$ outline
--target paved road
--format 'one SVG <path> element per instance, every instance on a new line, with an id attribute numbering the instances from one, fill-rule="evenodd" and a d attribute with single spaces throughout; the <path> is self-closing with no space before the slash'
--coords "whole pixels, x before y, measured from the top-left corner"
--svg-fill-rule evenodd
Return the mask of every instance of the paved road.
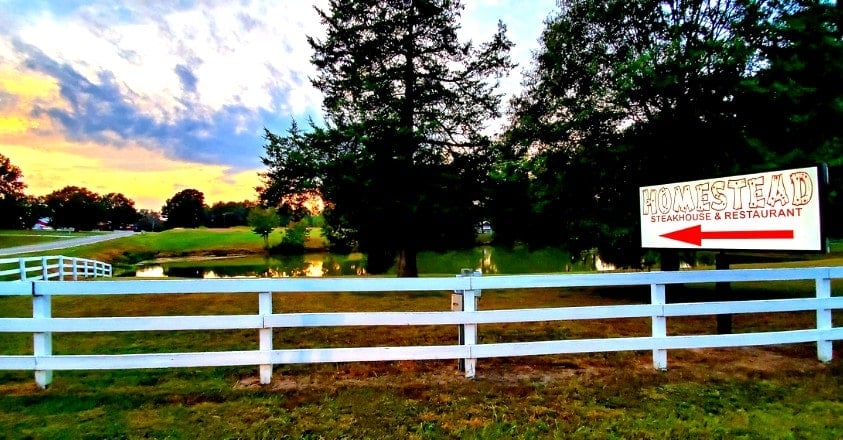
<path id="1" fill-rule="evenodd" d="M 131 231 L 115 231 L 110 233 L 106 234 L 59 240 L 38 244 L 4 248 L 0 248 L 0 256 L 27 253 L 48 251 L 73 247 L 95 243 L 128 236 L 135 233 Z"/>

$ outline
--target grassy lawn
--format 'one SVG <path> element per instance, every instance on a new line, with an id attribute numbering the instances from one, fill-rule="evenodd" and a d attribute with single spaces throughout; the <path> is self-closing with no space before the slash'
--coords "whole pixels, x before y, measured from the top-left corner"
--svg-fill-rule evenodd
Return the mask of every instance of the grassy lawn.
<path id="1" fill-rule="evenodd" d="M 834 342 L 834 361 L 826 365 L 817 361 L 815 344 L 668 351 L 668 372 L 654 371 L 650 352 L 632 352 L 480 359 L 475 379 L 465 379 L 454 360 L 276 365 L 272 385 L 259 385 L 256 367 L 196 368 L 101 371 L 57 371 L 50 389 L 36 389 L 31 371 L 0 371 L 0 438 L 22 439 L 135 438 L 205 439 L 235 438 L 508 439 L 619 439 L 636 438 L 843 439 L 843 342 Z M 257 331 L 133 332 L 53 334 L 55 354 L 94 354 L 250 350 L 258 348 Z M 51 307 L 56 317 L 229 314 L 256 314 L 257 295 L 196 294 L 77 297 L 55 297 Z M 262 252 L 263 240 L 246 228 L 223 230 L 199 229 L 137 235 L 61 253 L 104 259 Z M 455 327 L 370 327 L 279 329 L 274 331 L 274 347 L 345 347 L 455 344 Z M 451 292 L 394 292 L 390 293 L 275 294 L 273 312 L 380 311 L 448 310 Z M 479 343 L 567 339 L 645 336 L 651 331 L 649 318 L 595 321 L 569 321 L 479 326 Z M 650 300 L 647 286 L 623 288 L 484 290 L 479 309 L 494 309 L 637 304 Z M 733 315 L 733 332 L 803 329 L 815 326 L 815 313 L 808 312 Z M 776 282 L 768 283 L 732 283 L 735 299 L 776 298 L 813 295 L 811 282 Z M 668 334 L 713 334 L 716 330 L 715 316 L 668 318 Z M 813 266 L 841 265 L 839 241 L 830 255 L 812 256 L 807 261 L 739 264 L 732 267 Z M 3 334 L 0 338 L 0 354 L 31 354 L 32 334 Z M 0 297 L 0 317 L 31 317 L 31 297 Z M 703 299 L 712 295 L 713 285 L 693 285 L 669 294 L 668 301 Z M 843 281 L 833 282 L 833 296 L 843 296 Z M 836 311 L 833 320 L 839 327 L 843 314 Z M 272 243 L 280 241 L 280 233 L 273 234 Z"/>
<path id="2" fill-rule="evenodd" d="M 30 372 L 0 371 L 0 430 L 8 438 L 173 438 L 198 439 L 239 438 L 505 439 L 514 438 L 782 438 L 835 439 L 843 437 L 843 345 L 835 343 L 835 359 L 830 365 L 817 362 L 814 344 L 728 349 L 670 350 L 667 373 L 653 370 L 650 352 L 637 352 L 479 359 L 476 379 L 465 379 L 453 360 L 293 365 L 276 366 L 272 385 L 259 386 L 256 367 L 105 371 L 58 371 L 49 390 L 37 390 Z M 124 353 L 256 349 L 259 339 L 256 331 L 147 332 L 54 334 L 55 354 Z M 53 300 L 53 316 L 101 316 L 245 314 L 257 313 L 257 295 L 194 295 L 103 297 L 58 297 Z M 454 327 L 369 327 L 284 329 L 274 331 L 274 348 L 454 344 L 457 335 Z M 392 293 L 275 294 L 274 312 L 448 310 L 450 292 L 396 292 Z M 648 335 L 649 319 L 621 319 L 605 321 L 569 321 L 479 326 L 479 343 Z M 647 287 L 616 289 L 543 289 L 484 291 L 480 309 L 634 304 L 649 299 Z M 734 332 L 809 328 L 815 323 L 813 312 L 734 316 Z M 810 287 L 786 283 L 738 284 L 734 295 L 747 298 L 810 294 Z M 715 317 L 669 318 L 669 334 L 706 334 L 715 332 Z M 0 354 L 31 353 L 32 336 L 27 334 L 5 334 L 0 340 Z M 30 298 L 0 298 L 0 315 L 31 316 Z M 711 286 L 698 286 L 680 294 L 695 297 L 711 295 Z M 843 285 L 834 284 L 834 296 L 843 295 Z"/>
<path id="3" fill-rule="evenodd" d="M 0 230 L 0 248 L 4 248 L 35 244 L 88 236 L 102 234 L 102 232 L 93 232 L 89 231 L 81 232 L 40 231 L 28 230 Z"/>
<path id="4" fill-rule="evenodd" d="M 153 233 L 138 233 L 131 236 L 99 243 L 60 250 L 62 255 L 95 259 L 116 264 L 133 264 L 139 261 L 162 257 L 229 255 L 264 253 L 264 243 L 262 238 L 246 227 L 233 227 L 235 228 L 217 229 L 200 228 L 194 229 L 176 229 Z M 312 228 L 305 248 L 314 249 L 322 249 L 327 245 L 320 228 Z M 280 243 L 284 233 L 284 229 L 276 229 L 269 237 L 270 247 Z M 58 251 L 50 251 L 49 255 L 54 255 Z"/>

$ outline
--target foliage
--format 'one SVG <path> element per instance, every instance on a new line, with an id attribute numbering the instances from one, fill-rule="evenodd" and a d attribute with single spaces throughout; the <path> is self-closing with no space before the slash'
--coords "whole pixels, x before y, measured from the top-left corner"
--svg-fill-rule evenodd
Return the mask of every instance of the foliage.
<path id="1" fill-rule="evenodd" d="M 166 200 L 166 204 L 162 209 L 162 215 L 167 218 L 166 223 L 168 227 L 183 227 L 194 228 L 204 224 L 204 214 L 205 210 L 204 199 L 204 194 L 196 189 L 185 189 L 177 193 L 171 198 Z"/>
<path id="2" fill-rule="evenodd" d="M 109 193 L 101 198 L 105 211 L 105 221 L 109 224 L 111 229 L 124 229 L 135 224 L 141 216 L 134 206 L 134 202 L 121 193 Z"/>
<path id="3" fill-rule="evenodd" d="M 26 186 L 21 179 L 23 175 L 19 167 L 12 164 L 10 159 L 0 153 L 0 196 L 15 198 L 20 198 L 24 196 L 23 192 Z"/>
<path id="4" fill-rule="evenodd" d="M 513 103 L 513 122 L 497 148 L 495 164 L 490 173 L 492 192 L 488 199 L 497 238 L 505 242 L 525 241 L 533 245 L 561 245 L 573 253 L 595 247 L 606 261 L 637 267 L 641 260 L 637 190 L 639 186 L 756 171 L 772 165 L 768 159 L 796 148 L 792 145 L 776 148 L 761 139 L 771 125 L 760 109 L 771 102 L 792 102 L 774 90 L 786 84 L 797 95 L 813 89 L 811 64 L 794 56 L 814 57 L 825 49 L 803 50 L 800 46 L 813 39 L 804 34 L 829 34 L 832 22 L 796 37 L 799 22 L 782 18 L 818 7 L 816 2 L 774 1 L 695 2 L 570 0 L 561 3 L 558 14 L 549 18 L 523 93 Z M 777 126 L 786 131 L 797 129 L 800 121 L 824 126 L 814 131 L 822 140 L 808 146 L 812 160 L 839 160 L 839 122 L 823 122 L 836 116 L 832 111 L 822 118 L 810 117 L 841 97 L 839 81 L 823 81 L 825 98 L 814 102 L 808 94 L 803 103 L 812 109 L 803 116 L 779 104 L 768 107 L 779 113 Z M 833 67 L 839 59 L 820 70 L 821 78 L 839 78 Z M 780 66 L 786 57 L 802 77 L 784 71 Z M 839 37 L 822 39 L 829 49 L 839 47 Z M 778 83 L 764 78 L 778 75 L 785 79 Z M 787 54 L 774 56 L 778 49 Z"/>
<path id="5" fill-rule="evenodd" d="M 761 47 L 761 53 L 766 62 L 758 72 L 744 81 L 738 98 L 747 121 L 746 136 L 751 147 L 759 153 L 761 166 L 770 169 L 806 166 L 827 163 L 830 169 L 830 186 L 824 209 L 824 232 L 834 237 L 843 237 L 843 139 L 843 83 L 840 79 L 843 75 L 843 6 L 808 0 L 799 0 L 777 20 L 766 23 L 764 43 Z"/>
<path id="6" fill-rule="evenodd" d="M 19 167 L 12 164 L 10 159 L 0 153 L 0 228 L 13 228 L 18 229 L 26 226 L 23 220 L 24 214 L 22 203 L 25 198 L 24 191 L 26 186 L 22 180 L 23 175 Z"/>
<path id="7" fill-rule="evenodd" d="M 826 163 L 833 167 L 843 165 L 843 129 L 843 84 L 840 80 L 843 74 L 843 6 L 809 0 L 794 0 L 790 9 L 784 11 L 778 19 L 764 24 L 765 38 L 760 48 L 760 55 L 766 62 L 755 74 L 743 81 L 740 102 L 743 106 L 742 113 L 748 120 L 747 135 L 751 146 L 759 151 L 763 168 L 792 167 Z"/>
<path id="8" fill-rule="evenodd" d="M 138 214 L 139 218 L 136 224 L 138 230 L 143 231 L 157 232 L 163 230 L 164 223 L 159 213 L 157 212 L 145 209 L 141 209 Z"/>
<path id="9" fill-rule="evenodd" d="M 247 218 L 250 211 L 255 207 L 255 203 L 250 201 L 244 201 L 240 202 L 218 202 L 212 205 L 207 211 L 205 216 L 207 220 L 207 226 L 212 227 L 221 227 L 223 228 L 235 226 L 244 226 L 249 224 Z"/>
<path id="10" fill-rule="evenodd" d="M 299 254 L 303 253 L 305 250 L 305 245 L 308 239 L 309 234 L 309 230 L 303 222 L 298 222 L 284 229 L 284 234 L 279 244 L 272 248 L 272 252 L 286 255 Z"/>
<path id="11" fill-rule="evenodd" d="M 269 236 L 272 231 L 280 225 L 280 218 L 277 212 L 274 208 L 263 208 L 255 207 L 250 210 L 247 219 L 248 225 L 253 229 L 251 230 L 263 238 L 265 247 L 269 248 Z"/>
<path id="12" fill-rule="evenodd" d="M 324 214 L 327 237 L 336 245 L 358 248 L 368 254 L 368 270 L 372 273 L 384 272 L 398 256 L 399 276 L 417 276 L 416 252 L 422 248 L 468 245 L 472 243 L 485 167 L 488 140 L 482 133 L 482 122 L 498 117 L 499 95 L 495 93 L 495 78 L 506 73 L 511 66 L 508 56 L 510 45 L 502 24 L 489 42 L 477 46 L 457 41 L 457 31 L 462 6 L 459 1 L 429 1 L 397 2 L 381 0 L 337 0 L 319 13 L 327 30 L 324 40 L 308 39 L 315 52 L 312 61 L 319 73 L 312 83 L 325 95 L 326 126 L 318 127 L 312 122 L 308 134 L 293 125 L 284 137 L 266 131 L 266 154 L 262 159 L 267 168 L 260 194 L 263 203 L 290 205 L 295 197 L 317 192 L 327 202 Z"/>
<path id="13" fill-rule="evenodd" d="M 85 231 L 99 228 L 100 224 L 105 220 L 106 208 L 100 196 L 86 188 L 68 186 L 44 196 L 45 202 L 51 213 L 53 226 L 61 228 L 72 228 Z"/>

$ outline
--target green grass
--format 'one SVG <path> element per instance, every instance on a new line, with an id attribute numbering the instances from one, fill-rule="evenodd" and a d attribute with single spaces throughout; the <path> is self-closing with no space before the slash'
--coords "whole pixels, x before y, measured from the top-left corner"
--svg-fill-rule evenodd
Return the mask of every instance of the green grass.
<path id="1" fill-rule="evenodd" d="M 843 343 L 834 342 L 835 360 L 829 364 L 818 363 L 814 343 L 739 349 L 669 350 L 667 372 L 654 371 L 650 352 L 542 356 L 478 360 L 476 379 L 465 379 L 453 360 L 406 362 L 341 363 L 276 366 L 272 385 L 257 384 L 257 367 L 84 371 L 57 371 L 51 388 L 37 390 L 30 371 L 0 371 L 0 438 L 21 439 L 142 438 L 199 439 L 241 438 L 502 439 L 616 439 L 636 438 L 843 439 Z M 257 349 L 257 331 L 222 331 L 53 334 L 55 354 L 98 354 Z M 257 295 L 204 295 L 59 297 L 52 300 L 54 317 L 228 314 L 256 314 Z M 186 230 L 145 234 L 73 250 L 88 257 L 113 255 L 119 258 L 262 250 L 262 238 L 243 227 L 238 230 Z M 279 329 L 274 332 L 274 348 L 454 344 L 455 327 L 371 327 Z M 395 292 L 382 294 L 359 293 L 274 295 L 274 312 L 448 310 L 449 292 Z M 601 321 L 569 321 L 479 326 L 480 343 L 599 337 L 643 336 L 650 333 L 650 319 L 620 319 Z M 647 286 L 626 288 L 548 289 L 484 291 L 479 309 L 635 304 L 649 300 Z M 734 332 L 798 329 L 816 325 L 813 312 L 734 315 Z M 811 296 L 814 288 L 810 282 L 733 283 L 734 299 Z M 713 316 L 668 319 L 668 334 L 710 334 L 716 329 Z M 1 354 L 27 354 L 32 352 L 32 334 L 3 334 L 0 340 Z M 32 316 L 31 297 L 0 297 L 0 317 Z M 833 254 L 809 261 L 741 264 L 733 267 L 757 267 L 840 264 L 840 255 Z M 668 295 L 668 300 L 698 300 L 712 295 L 713 285 L 696 285 Z M 843 282 L 833 282 L 833 296 L 843 296 Z M 833 320 L 839 326 L 843 313 L 835 312 Z"/>
<path id="2" fill-rule="evenodd" d="M 103 232 L 93 232 L 89 231 L 81 232 L 40 231 L 26 230 L 0 230 L 0 248 L 4 248 L 36 244 L 62 240 L 70 238 L 75 238 L 101 234 Z"/>
<path id="3" fill-rule="evenodd" d="M 835 439 L 843 437 L 843 367 L 840 343 L 835 342 L 835 362 L 819 364 L 813 343 L 755 348 L 669 351 L 667 373 L 653 370 L 649 352 L 636 352 L 479 359 L 476 379 L 465 379 L 453 360 L 277 365 L 272 385 L 257 384 L 257 367 L 92 371 L 56 371 L 52 387 L 40 391 L 33 385 L 32 372 L 0 371 L 0 431 L 8 438 L 165 438 L 182 439 L 254 438 L 491 439 L 528 438 L 662 438 Z M 257 331 L 137 332 L 54 334 L 55 354 L 95 354 L 257 349 Z M 53 300 L 53 316 L 104 316 L 246 314 L 257 313 L 257 295 L 192 295 L 58 297 Z M 454 327 L 369 327 L 279 329 L 274 332 L 274 348 L 453 344 L 457 335 Z M 275 294 L 273 312 L 448 310 L 449 292 L 395 292 L 383 294 Z M 571 321 L 479 326 L 480 343 L 595 337 L 646 335 L 650 330 L 650 319 L 621 319 L 601 322 Z M 543 289 L 484 291 L 480 309 L 638 303 L 647 297 L 647 289 Z M 807 328 L 815 324 L 812 312 L 735 316 L 734 331 Z M 669 318 L 670 334 L 700 334 L 714 331 L 714 317 Z M 5 334 L 0 340 L 0 354 L 30 354 L 33 337 L 27 334 Z M 736 297 L 779 297 L 782 290 L 794 291 L 789 282 L 737 288 Z M 31 298 L 0 297 L 0 316 L 31 317 Z M 705 295 L 710 288 L 701 286 L 691 293 Z M 842 295 L 841 286 L 835 285 L 834 296 Z"/>
<path id="4" fill-rule="evenodd" d="M 60 253 L 67 256 L 91 258 L 119 265 L 129 265 L 145 260 L 161 257 L 202 256 L 253 254 L 265 252 L 263 239 L 245 226 L 223 229 L 210 229 L 206 228 L 188 229 L 176 229 L 153 233 L 139 233 L 131 236 L 94 244 L 65 249 Z M 315 250 L 324 248 L 326 244 L 320 228 L 311 228 L 310 236 L 306 244 L 306 248 Z M 284 229 L 276 229 L 269 237 L 270 247 L 280 242 L 284 233 Z M 56 254 L 56 251 L 49 251 L 50 255 Z M 25 255 L 42 255 L 38 253 Z"/>

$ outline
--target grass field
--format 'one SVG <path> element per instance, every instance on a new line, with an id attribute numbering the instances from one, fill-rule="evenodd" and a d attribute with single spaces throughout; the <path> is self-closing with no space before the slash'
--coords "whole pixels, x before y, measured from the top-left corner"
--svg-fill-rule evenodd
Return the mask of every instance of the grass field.
<path id="1" fill-rule="evenodd" d="M 112 371 L 58 371 L 48 390 L 37 390 L 30 371 L 0 371 L 0 438 L 21 439 L 140 438 L 201 439 L 241 438 L 304 439 L 453 439 L 569 439 L 687 438 L 760 439 L 843 439 L 843 344 L 834 342 L 834 362 L 818 363 L 814 344 L 743 348 L 669 351 L 667 372 L 654 371 L 650 352 L 544 356 L 479 360 L 476 379 L 466 379 L 453 361 L 383 362 L 276 366 L 272 385 L 259 386 L 256 367 L 159 369 Z M 55 354 L 124 353 L 257 349 L 256 331 L 147 332 L 54 334 Z M 204 295 L 63 297 L 53 299 L 54 317 L 222 314 L 256 314 L 257 295 Z M 244 228 L 239 230 L 186 230 L 140 235 L 72 250 L 82 257 L 117 258 L 261 251 L 262 239 Z M 455 344 L 456 327 L 354 327 L 275 330 L 274 348 Z M 381 294 L 355 293 L 274 295 L 274 312 L 448 310 L 450 292 L 396 292 Z M 571 321 L 479 326 L 479 343 L 648 335 L 650 319 L 618 319 L 599 321 Z M 648 288 L 543 289 L 484 291 L 479 309 L 635 304 L 649 300 Z M 814 312 L 733 316 L 733 332 L 788 330 L 815 326 Z M 810 282 L 732 283 L 735 299 L 811 296 L 814 288 Z M 668 319 L 668 334 L 710 334 L 716 331 L 715 316 Z M 33 315 L 30 297 L 0 297 L 0 317 L 25 317 Z M 1 334 L 0 354 L 31 354 L 31 334 Z M 809 261 L 743 264 L 739 267 L 841 265 L 839 241 L 833 254 Z M 668 301 L 701 299 L 712 294 L 713 285 L 699 285 L 668 294 Z M 833 296 L 843 296 L 843 282 L 833 283 Z M 833 320 L 839 327 L 843 314 L 836 311 Z"/>
<path id="2" fill-rule="evenodd" d="M 38 391 L 29 372 L 0 372 L 0 430 L 6 438 L 298 438 L 446 439 L 453 438 L 680 438 L 835 439 L 843 437 L 843 346 L 835 342 L 835 359 L 830 365 L 817 362 L 814 344 L 754 348 L 669 351 L 667 372 L 653 371 L 650 352 L 547 356 L 479 360 L 476 379 L 465 379 L 454 361 L 384 362 L 276 366 L 272 385 L 259 386 L 256 367 L 149 370 L 56 372 L 52 387 Z M 142 332 L 54 334 L 55 354 L 122 353 L 257 349 L 256 331 L 204 331 L 200 332 Z M 109 297 L 60 297 L 53 300 L 53 316 L 111 316 L 257 313 L 257 295 L 201 295 Z M 307 328 L 274 331 L 275 348 L 454 344 L 457 329 L 448 327 L 395 328 L 374 326 L 361 328 Z M 380 293 L 274 295 L 275 312 L 448 310 L 450 292 Z M 479 343 L 647 335 L 651 329 L 649 319 L 620 319 L 600 322 L 583 321 L 479 326 Z M 650 296 L 646 287 L 617 289 L 545 289 L 484 291 L 480 309 L 640 303 Z M 734 316 L 734 332 L 807 328 L 815 325 L 813 312 Z M 810 283 L 735 283 L 736 298 L 803 296 L 812 294 Z M 669 334 L 702 334 L 715 332 L 714 316 L 668 319 Z M 32 336 L 25 334 L 4 334 L 0 342 L 0 354 L 31 353 Z M 31 317 L 30 298 L 0 298 L 0 315 Z M 711 286 L 701 286 L 678 292 L 685 299 L 711 295 Z M 833 284 L 834 296 L 843 295 L 843 285 Z"/>
<path id="3" fill-rule="evenodd" d="M 188 256 L 206 256 L 256 254 L 265 252 L 263 239 L 246 227 L 234 227 L 223 229 L 198 228 L 194 229 L 175 229 L 153 233 L 138 233 L 131 236 L 94 244 L 46 252 L 50 255 L 62 254 L 66 256 L 90 258 L 118 265 L 131 265 L 137 262 L 157 258 Z M 0 241 L 0 247 L 9 247 L 27 244 L 26 240 L 39 240 L 38 237 L 25 237 L 20 234 L 29 234 L 29 231 L 0 231 L 0 238 L 7 237 L 7 241 Z M 308 249 L 324 249 L 327 244 L 322 234 L 321 228 L 310 228 L 310 233 L 305 245 Z M 284 233 L 284 229 L 276 229 L 269 237 L 270 247 L 280 243 Z M 46 239 L 59 239 L 47 234 L 41 234 Z M 72 236 L 82 236 L 75 232 Z M 42 254 L 25 254 L 29 256 Z"/>
<path id="4" fill-rule="evenodd" d="M 103 232 L 75 232 L 49 231 L 19 230 L 0 230 L 0 248 L 4 248 L 42 243 L 101 234 Z"/>

